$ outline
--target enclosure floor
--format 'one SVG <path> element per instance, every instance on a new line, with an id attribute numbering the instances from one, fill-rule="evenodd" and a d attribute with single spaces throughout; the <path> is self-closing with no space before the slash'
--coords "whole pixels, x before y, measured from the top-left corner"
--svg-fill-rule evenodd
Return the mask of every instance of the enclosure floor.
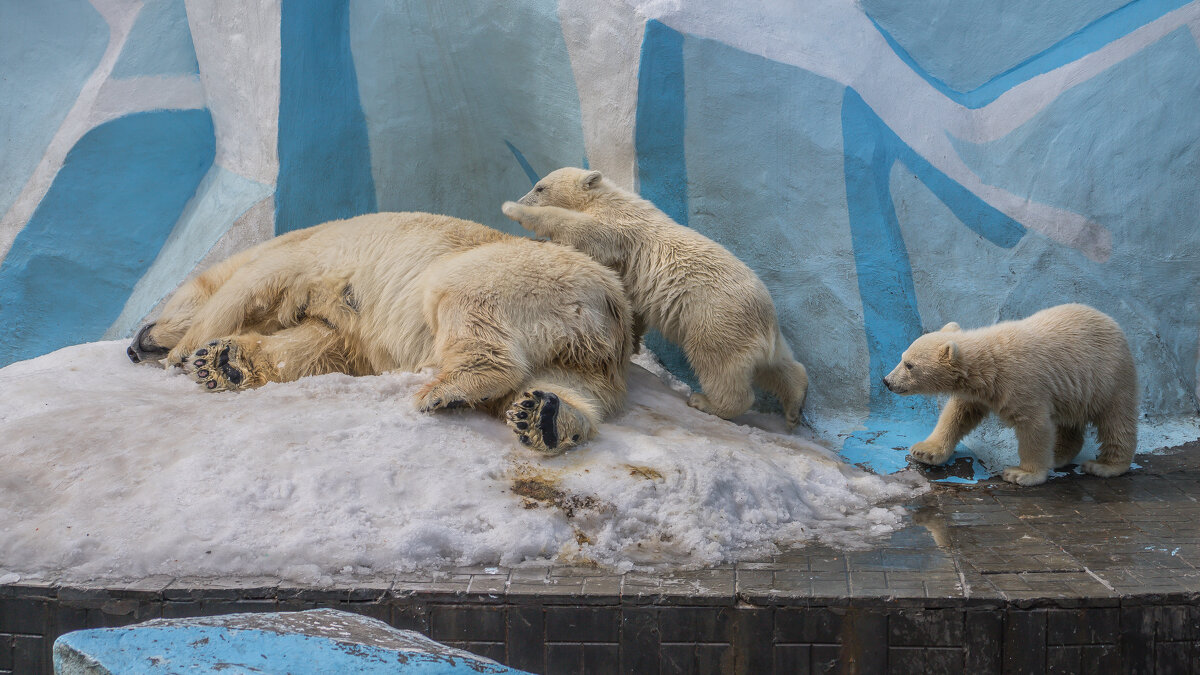
<path id="1" fill-rule="evenodd" d="M 1111 480 L 1073 474 L 1036 487 L 1016 487 L 995 479 L 974 485 L 939 484 L 912 504 L 908 525 L 868 550 L 844 551 L 809 545 L 763 560 L 688 572 L 608 574 L 591 566 L 525 565 L 512 568 L 478 567 L 355 581 L 330 588 L 306 588 L 273 578 L 212 580 L 154 577 L 127 584 L 59 585 L 51 581 L 0 586 L 0 673 L 49 672 L 49 647 L 56 635 L 79 628 L 126 624 L 156 617 L 334 607 L 360 612 L 533 672 L 821 672 L 826 670 L 935 672 L 1045 670 L 1072 672 L 1192 672 L 1200 666 L 1200 441 L 1158 455 L 1137 457 L 1141 468 Z"/>

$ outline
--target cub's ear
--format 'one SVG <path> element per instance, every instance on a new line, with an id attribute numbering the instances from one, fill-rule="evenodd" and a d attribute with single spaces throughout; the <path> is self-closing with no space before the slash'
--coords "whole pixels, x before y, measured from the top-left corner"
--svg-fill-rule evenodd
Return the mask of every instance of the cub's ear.
<path id="1" fill-rule="evenodd" d="M 591 171 L 579 179 L 580 187 L 585 190 L 590 190 L 598 186 L 602 178 L 602 174 L 598 171 Z"/>
<path id="2" fill-rule="evenodd" d="M 953 365 L 958 365 L 961 355 L 960 350 L 956 342 L 952 341 L 948 341 L 940 346 L 938 350 L 939 359 L 943 362 Z"/>
<path id="3" fill-rule="evenodd" d="M 961 330 L 960 326 L 955 322 L 950 322 L 943 326 L 940 330 L 940 332 L 957 332 Z"/>

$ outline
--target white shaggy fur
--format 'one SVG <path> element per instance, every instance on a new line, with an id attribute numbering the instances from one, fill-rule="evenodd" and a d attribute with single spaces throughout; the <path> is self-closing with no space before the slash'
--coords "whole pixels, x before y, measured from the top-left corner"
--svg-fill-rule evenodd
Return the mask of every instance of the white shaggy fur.
<path id="1" fill-rule="evenodd" d="M 617 275 L 584 255 L 561 245 L 515 237 L 469 221 L 423 213 L 381 213 L 328 223 L 282 235 L 221 262 L 183 286 L 167 304 L 160 318 L 140 331 L 129 351 L 132 359 L 166 356 L 167 366 L 180 366 L 207 389 L 242 389 L 331 371 L 358 375 L 435 367 L 438 376 L 417 395 L 415 404 L 424 411 L 469 405 L 506 415 L 523 443 L 543 452 L 558 452 L 592 436 L 601 420 L 622 405 L 627 362 L 633 348 L 630 312 Z M 539 428 L 540 415 L 549 416 L 551 428 Z"/>
<path id="2" fill-rule="evenodd" d="M 779 329 L 775 309 L 767 289 L 754 272 L 721 245 L 677 223 L 648 201 L 611 183 L 598 172 L 566 167 L 550 173 L 517 203 L 505 202 L 503 212 L 532 232 L 578 249 L 619 272 L 635 313 L 635 329 L 639 336 L 643 325 L 658 329 L 667 339 L 681 346 L 700 380 L 703 392 L 692 395 L 688 405 L 728 419 L 744 412 L 754 403 L 753 382 L 778 395 L 788 423 L 793 426 L 799 421 L 808 386 L 806 370 L 794 357 Z"/>
<path id="3" fill-rule="evenodd" d="M 901 363 L 883 380 L 887 388 L 899 394 L 951 394 L 931 436 L 910 448 L 912 458 L 927 464 L 942 464 L 951 456 L 957 443 L 991 411 L 1015 429 L 1021 465 L 1004 469 L 1003 479 L 1026 486 L 1045 482 L 1049 470 L 1069 463 L 1081 450 L 1085 425 L 1095 425 L 1100 443 L 1099 459 L 1083 463 L 1082 470 L 1106 478 L 1127 472 L 1136 449 L 1138 400 L 1137 378 L 1133 359 L 1121 328 L 1108 316 L 1086 305 L 1070 304 L 1042 310 L 1023 320 L 1004 322 L 988 327 L 963 332 L 955 322 L 917 339 L 903 354 Z"/>

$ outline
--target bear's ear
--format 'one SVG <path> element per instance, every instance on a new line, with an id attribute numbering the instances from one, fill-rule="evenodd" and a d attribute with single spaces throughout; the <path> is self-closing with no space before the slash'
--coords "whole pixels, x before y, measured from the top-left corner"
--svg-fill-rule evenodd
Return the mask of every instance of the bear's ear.
<path id="1" fill-rule="evenodd" d="M 960 351 L 956 342 L 952 341 L 948 341 L 940 346 L 938 352 L 939 359 L 943 362 L 952 365 L 957 365 L 960 360 Z"/>
<path id="2" fill-rule="evenodd" d="M 957 332 L 961 330 L 960 325 L 953 321 L 948 323 L 941 328 L 940 332 Z"/>
<path id="3" fill-rule="evenodd" d="M 579 181 L 580 187 L 585 190 L 590 190 L 598 186 L 603 175 L 598 171 L 591 171 L 580 178 Z"/>

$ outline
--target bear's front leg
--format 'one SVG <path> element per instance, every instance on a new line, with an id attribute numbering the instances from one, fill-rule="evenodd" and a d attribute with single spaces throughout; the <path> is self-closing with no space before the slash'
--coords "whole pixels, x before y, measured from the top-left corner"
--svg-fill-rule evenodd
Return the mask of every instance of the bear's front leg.
<path id="1" fill-rule="evenodd" d="M 1002 474 L 1003 480 L 1025 486 L 1040 485 L 1047 481 L 1055 440 L 1055 427 L 1047 411 L 1044 415 L 1031 419 L 1027 418 L 1019 421 L 1014 424 L 1018 442 L 1019 466 L 1005 468 Z"/>
<path id="2" fill-rule="evenodd" d="M 910 454 L 914 460 L 929 465 L 940 465 L 945 463 L 952 455 L 958 443 L 985 418 L 989 411 L 986 406 L 953 395 L 941 413 L 937 424 L 927 439 L 913 445 L 910 449 Z"/>

